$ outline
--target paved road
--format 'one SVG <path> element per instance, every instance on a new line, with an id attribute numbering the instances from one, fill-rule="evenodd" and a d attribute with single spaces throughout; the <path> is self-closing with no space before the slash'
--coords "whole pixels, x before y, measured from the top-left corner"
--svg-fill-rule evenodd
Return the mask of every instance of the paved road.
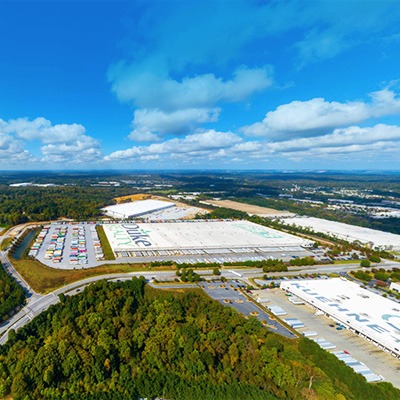
<path id="1" fill-rule="evenodd" d="M 160 281 L 165 280 L 173 280 L 176 276 L 175 271 L 146 271 L 97 276 L 85 279 L 65 286 L 47 295 L 41 295 L 33 291 L 24 279 L 17 272 L 7 258 L 5 252 L 0 252 L 0 257 L 1 261 L 8 271 L 24 288 L 28 294 L 28 301 L 26 306 L 9 320 L 0 327 L 0 344 L 4 344 L 7 339 L 9 330 L 12 329 L 16 330 L 28 323 L 29 321 L 52 305 L 59 301 L 58 295 L 62 293 L 68 295 L 73 295 L 79 293 L 83 288 L 92 283 L 102 279 L 113 280 L 119 279 L 121 280 L 130 279 L 134 276 L 143 276 L 150 281 L 155 278 Z M 361 267 L 354 264 L 339 264 L 341 265 L 318 266 L 314 266 L 302 268 L 291 268 L 286 272 L 276 272 L 267 274 L 273 276 L 294 276 L 300 274 L 327 273 L 334 272 L 347 272 Z M 221 276 L 230 279 L 239 279 L 250 285 L 249 278 L 258 278 L 264 275 L 261 269 L 257 268 L 245 269 L 236 269 L 233 267 L 228 267 L 231 269 L 221 269 Z M 385 261 L 378 266 L 381 268 L 390 269 L 394 267 L 399 267 L 399 263 L 389 261 Z M 212 269 L 207 270 L 196 270 L 203 276 L 208 276 L 212 275 Z M 169 288 L 175 288 L 175 284 L 171 284 L 162 287 Z M 236 271 L 236 274 L 230 271 Z"/>
<path id="2" fill-rule="evenodd" d="M 41 296 L 37 293 L 36 293 L 22 277 L 14 268 L 11 263 L 8 259 L 5 251 L 0 251 L 0 260 L 5 269 L 23 288 L 26 292 L 28 295 L 28 297 L 35 296 L 33 297 Z"/>
<path id="3" fill-rule="evenodd" d="M 48 309 L 52 304 L 56 304 L 59 300 L 58 295 L 62 293 L 68 295 L 77 294 L 87 286 L 92 283 L 103 279 L 112 280 L 125 280 L 130 279 L 134 276 L 143 276 L 150 281 L 155 277 L 160 280 L 168 278 L 171 280 L 176 277 L 175 271 L 154 271 L 150 272 L 135 272 L 123 274 L 124 273 L 98 276 L 85 279 L 65 286 L 47 295 L 33 295 L 29 300 L 26 306 L 5 323 L 0 326 L 0 345 L 4 344 L 7 340 L 9 330 L 13 329 L 16 330 L 27 324 L 31 320 L 42 312 Z M 168 289 L 168 285 L 164 287 Z"/>

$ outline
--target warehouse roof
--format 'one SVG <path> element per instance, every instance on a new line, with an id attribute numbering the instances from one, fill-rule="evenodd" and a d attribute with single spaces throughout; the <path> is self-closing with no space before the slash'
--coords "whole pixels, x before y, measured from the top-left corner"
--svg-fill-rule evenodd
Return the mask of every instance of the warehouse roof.
<path id="1" fill-rule="evenodd" d="M 290 292 L 311 304 L 362 334 L 372 339 L 383 346 L 393 351 L 397 354 L 400 354 L 400 304 L 392 300 L 383 297 L 343 278 L 335 278 L 324 280 L 282 281 L 281 288 Z"/>
<path id="2" fill-rule="evenodd" d="M 388 248 L 392 247 L 395 250 L 400 249 L 400 235 L 390 233 L 363 227 L 323 219 L 312 217 L 296 217 L 292 218 L 284 218 L 282 219 L 286 224 L 291 225 L 293 224 L 298 226 L 311 228 L 316 232 L 326 233 L 348 241 L 353 242 L 357 240 L 365 244 L 371 243 L 375 246 L 379 247 Z"/>
<path id="3" fill-rule="evenodd" d="M 141 215 L 166 208 L 175 206 L 175 203 L 168 202 L 159 200 L 154 200 L 150 199 L 148 200 L 143 200 L 126 203 L 119 204 L 105 207 L 101 209 L 109 215 L 115 216 L 121 218 L 127 218 Z"/>

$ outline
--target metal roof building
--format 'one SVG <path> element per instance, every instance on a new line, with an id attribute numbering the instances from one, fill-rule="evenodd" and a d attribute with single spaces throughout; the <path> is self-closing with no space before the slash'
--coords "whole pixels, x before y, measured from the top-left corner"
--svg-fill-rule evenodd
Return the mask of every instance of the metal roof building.
<path id="1" fill-rule="evenodd" d="M 286 218 L 281 219 L 283 222 L 289 225 L 294 225 L 307 228 L 310 228 L 317 232 L 325 233 L 350 242 L 358 241 L 373 248 L 379 248 L 389 250 L 400 250 L 400 235 L 358 226 L 312 217 L 298 216 L 300 217 Z"/>
<path id="2" fill-rule="evenodd" d="M 141 216 L 152 212 L 162 210 L 176 206 L 176 204 L 174 203 L 158 200 L 154 200 L 151 199 L 147 200 L 143 200 L 132 202 L 119 204 L 105 207 L 102 209 L 105 214 L 111 217 L 119 219 L 128 219 Z"/>
<path id="3" fill-rule="evenodd" d="M 400 304 L 363 288 L 356 283 L 340 278 L 323 280 L 282 281 L 280 288 L 301 298 L 306 302 L 347 327 L 362 337 L 374 343 L 379 347 L 388 351 L 396 357 L 400 357 Z"/>
<path id="4" fill-rule="evenodd" d="M 310 246 L 314 242 L 247 221 L 216 221 L 192 220 L 194 221 L 182 221 L 158 223 L 140 223 L 106 224 L 102 225 L 112 248 L 114 252 L 149 250 L 152 251 L 167 250 L 202 249 L 200 250 L 234 249 L 238 252 L 269 251 L 273 249 L 280 251 L 301 249 L 301 246 Z"/>

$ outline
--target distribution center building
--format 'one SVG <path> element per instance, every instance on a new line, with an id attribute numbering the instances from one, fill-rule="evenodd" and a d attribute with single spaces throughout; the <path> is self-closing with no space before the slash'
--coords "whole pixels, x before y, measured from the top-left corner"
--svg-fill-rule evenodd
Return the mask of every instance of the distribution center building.
<path id="1" fill-rule="evenodd" d="M 150 200 L 143 200 L 126 203 L 119 204 L 105 207 L 102 209 L 105 214 L 111 217 L 119 219 L 128 219 L 138 217 L 153 212 L 168 209 L 176 206 L 177 204 L 165 201 L 157 200 L 148 199 Z"/>
<path id="2" fill-rule="evenodd" d="M 314 243 L 308 240 L 246 221 L 196 220 L 191 221 L 183 221 L 159 223 L 137 223 L 115 224 L 103 224 L 104 231 L 116 256 L 121 252 L 150 251 L 181 251 L 194 249 L 220 253 L 227 251 L 248 253 L 256 251 L 267 251 L 274 249 L 281 251 L 294 251 L 305 247 L 309 247 Z"/>
<path id="3" fill-rule="evenodd" d="M 306 302 L 348 328 L 360 336 L 389 352 L 396 357 L 400 358 L 400 304 L 361 287 L 357 284 L 342 278 L 332 278 L 334 279 L 320 280 L 282 281 L 280 288 L 302 299 Z"/>
<path id="4" fill-rule="evenodd" d="M 353 242 L 358 241 L 373 248 L 398 251 L 400 248 L 400 235 L 358 226 L 312 217 L 297 216 L 299 217 L 287 218 L 280 219 L 287 225 L 293 225 L 305 228 L 309 228 L 314 230 L 314 232 L 319 232 L 331 235 L 349 242 Z"/>

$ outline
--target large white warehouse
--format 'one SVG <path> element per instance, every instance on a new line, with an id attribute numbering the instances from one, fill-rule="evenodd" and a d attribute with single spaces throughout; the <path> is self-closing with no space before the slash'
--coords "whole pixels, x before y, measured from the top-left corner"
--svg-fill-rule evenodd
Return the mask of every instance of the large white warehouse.
<path id="1" fill-rule="evenodd" d="M 362 337 L 373 342 L 378 346 L 387 350 L 397 357 L 400 357 L 400 304 L 381 296 L 361 287 L 357 284 L 341 278 L 323 280 L 284 281 L 280 284 L 282 289 L 299 297 L 311 305 L 349 328 Z"/>
<path id="2" fill-rule="evenodd" d="M 176 204 L 174 203 L 158 200 L 154 200 L 151 199 L 147 200 L 143 200 L 126 203 L 119 204 L 105 207 L 102 209 L 105 214 L 111 217 L 119 219 L 128 219 L 141 216 L 153 212 L 162 210 L 176 206 Z"/>
<path id="3" fill-rule="evenodd" d="M 164 250 L 170 250 L 199 249 L 203 250 L 230 249 L 237 249 L 238 252 L 261 251 L 274 248 L 280 251 L 287 249 L 311 246 L 313 242 L 266 227 L 246 221 L 209 221 L 195 220 L 189 221 L 155 223 L 102 224 L 114 253 L 145 250 L 155 251 Z"/>
<path id="4" fill-rule="evenodd" d="M 390 233 L 352 225 L 313 217 L 305 217 L 282 218 L 282 221 L 288 225 L 295 225 L 301 227 L 310 228 L 317 232 L 325 233 L 350 242 L 358 241 L 373 248 L 378 248 L 388 250 L 400 251 L 400 235 Z"/>

